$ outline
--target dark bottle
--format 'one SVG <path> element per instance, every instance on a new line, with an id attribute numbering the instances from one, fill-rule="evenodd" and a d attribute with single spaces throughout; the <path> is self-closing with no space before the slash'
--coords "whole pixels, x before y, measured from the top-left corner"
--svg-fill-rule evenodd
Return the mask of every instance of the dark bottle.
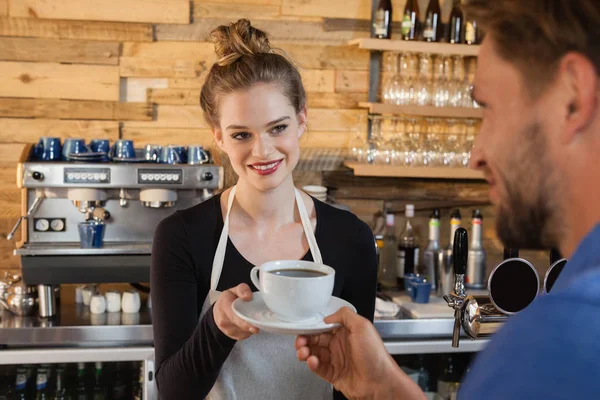
<path id="1" fill-rule="evenodd" d="M 75 391 L 75 400 L 89 400 L 88 392 L 86 384 L 85 367 L 85 363 L 78 363 L 77 378 L 77 385 Z"/>
<path id="2" fill-rule="evenodd" d="M 477 21 L 471 18 L 467 18 L 465 21 L 465 43 L 469 45 L 479 44 L 479 37 L 478 26 Z"/>
<path id="3" fill-rule="evenodd" d="M 129 399 L 127 391 L 127 384 L 124 375 L 123 364 L 119 362 L 116 364 L 114 380 L 112 386 L 112 394 L 111 398 L 114 400 L 125 400 Z"/>
<path id="4" fill-rule="evenodd" d="M 437 42 L 441 41 L 443 32 L 443 28 L 441 18 L 441 8 L 438 0 L 430 0 L 429 5 L 427 9 L 423 33 L 423 39 L 428 42 Z"/>
<path id="5" fill-rule="evenodd" d="M 380 0 L 378 4 L 377 8 L 375 12 L 375 20 L 373 24 L 373 37 L 380 39 L 391 39 L 392 13 L 392 5 L 391 0 Z"/>
<path id="6" fill-rule="evenodd" d="M 106 395 L 102 380 L 102 362 L 95 362 L 95 375 L 94 386 L 92 392 L 92 400 L 105 400 L 107 396 Z"/>
<path id="7" fill-rule="evenodd" d="M 408 204 L 405 209 L 406 225 L 404 230 L 399 240 L 397 256 L 398 256 L 398 264 L 397 283 L 400 288 L 404 288 L 404 278 L 406 274 L 415 274 L 415 266 L 418 265 L 419 251 L 417 243 L 417 239 L 414 233 L 412 225 L 412 218 L 414 218 L 414 205 Z"/>
<path id="8" fill-rule="evenodd" d="M 459 44 L 463 42 L 464 38 L 464 15 L 460 6 L 460 0 L 454 0 L 453 7 L 451 12 L 449 21 L 448 38 L 448 42 L 454 44 Z"/>
<path id="9" fill-rule="evenodd" d="M 15 392 L 15 399 L 20 400 L 25 400 L 30 397 L 27 394 L 27 385 L 28 381 L 27 374 L 27 370 L 24 368 L 18 368 L 16 373 Z"/>
<path id="10" fill-rule="evenodd" d="M 2 377 L 0 379 L 0 400 L 13 400 L 15 397 L 15 370 L 10 367 L 5 367 Z"/>
<path id="11" fill-rule="evenodd" d="M 53 400 L 68 400 L 71 398 L 67 394 L 65 386 L 65 370 L 62 368 L 58 368 L 56 372 L 56 385 Z"/>
<path id="12" fill-rule="evenodd" d="M 48 377 L 49 371 L 44 368 L 39 368 L 37 373 L 36 386 L 36 400 L 50 400 L 50 395 L 48 387 Z"/>
<path id="13" fill-rule="evenodd" d="M 438 396 L 445 400 L 449 400 L 455 398 L 460 382 L 460 373 L 456 367 L 456 363 L 453 359 L 453 356 L 448 356 L 446 365 L 443 372 L 438 379 L 438 388 L 437 392 Z"/>
<path id="14" fill-rule="evenodd" d="M 405 7 L 403 14 L 402 25 L 402 40 L 417 40 L 419 35 L 420 17 L 419 6 L 417 0 L 408 0 Z"/>
<path id="15" fill-rule="evenodd" d="M 139 369 L 139 373 L 136 380 L 133 383 L 133 394 L 134 400 L 143 400 L 144 378 L 144 366 L 142 362 Z"/>

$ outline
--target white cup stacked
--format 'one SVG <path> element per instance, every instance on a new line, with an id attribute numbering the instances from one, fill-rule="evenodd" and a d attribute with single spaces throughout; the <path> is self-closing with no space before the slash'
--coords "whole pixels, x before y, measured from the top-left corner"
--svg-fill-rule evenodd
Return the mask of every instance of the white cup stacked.
<path id="1" fill-rule="evenodd" d="M 108 291 L 109 292 L 106 292 L 107 308 L 106 306 L 108 312 L 111 313 L 120 312 L 121 310 L 121 294 L 117 291 Z"/>
<path id="2" fill-rule="evenodd" d="M 327 201 L 327 188 L 322 186 L 314 185 L 307 185 L 302 188 L 306 193 L 323 202 Z"/>

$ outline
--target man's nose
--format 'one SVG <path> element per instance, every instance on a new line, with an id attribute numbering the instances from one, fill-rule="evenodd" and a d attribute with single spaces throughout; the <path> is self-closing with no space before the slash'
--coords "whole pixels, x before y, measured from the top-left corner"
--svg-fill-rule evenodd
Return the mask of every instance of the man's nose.
<path id="1" fill-rule="evenodd" d="M 471 151 L 471 156 L 469 162 L 469 167 L 473 169 L 480 170 L 486 167 L 486 163 L 482 143 L 482 138 L 481 133 L 476 137 L 473 147 Z"/>

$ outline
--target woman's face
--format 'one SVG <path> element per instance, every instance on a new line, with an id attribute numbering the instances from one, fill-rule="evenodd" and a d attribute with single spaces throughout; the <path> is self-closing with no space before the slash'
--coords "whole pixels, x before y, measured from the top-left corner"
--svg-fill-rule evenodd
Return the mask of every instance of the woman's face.
<path id="1" fill-rule="evenodd" d="M 242 179 L 259 190 L 264 191 L 275 189 L 290 176 L 299 159 L 299 139 L 303 133 L 306 125 L 306 109 L 297 114 L 287 98 L 276 84 L 256 84 L 248 90 L 235 92 L 227 95 L 220 102 L 220 129 L 215 129 L 214 133 L 218 146 L 227 154 L 236 173 Z"/>

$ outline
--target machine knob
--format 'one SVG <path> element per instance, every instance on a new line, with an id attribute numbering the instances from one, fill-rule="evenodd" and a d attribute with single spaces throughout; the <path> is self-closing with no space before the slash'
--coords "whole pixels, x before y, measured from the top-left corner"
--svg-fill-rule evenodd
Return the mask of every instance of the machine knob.
<path id="1" fill-rule="evenodd" d="M 206 172 L 202 174 L 202 178 L 200 179 L 207 181 L 211 181 L 213 178 L 213 174 L 210 172 Z"/>
<path id="2" fill-rule="evenodd" d="M 36 180 L 42 180 L 44 177 L 43 173 L 36 171 L 35 170 L 32 174 L 32 178 Z"/>

